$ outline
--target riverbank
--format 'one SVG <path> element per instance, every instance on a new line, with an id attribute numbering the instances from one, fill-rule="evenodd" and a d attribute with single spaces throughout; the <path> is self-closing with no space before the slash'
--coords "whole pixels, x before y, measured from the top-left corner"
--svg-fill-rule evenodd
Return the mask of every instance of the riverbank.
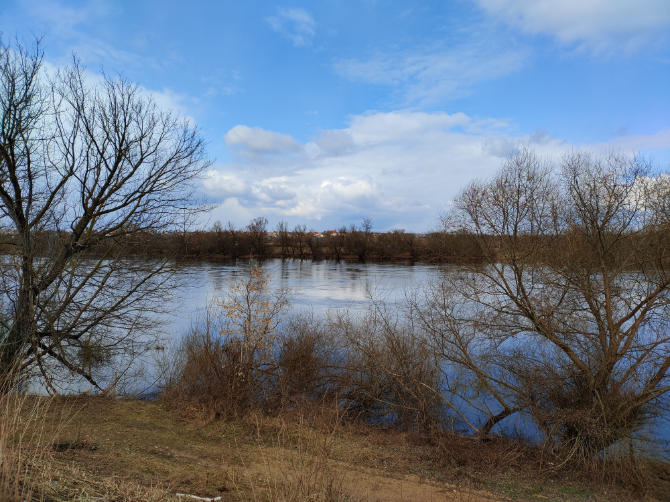
<path id="1" fill-rule="evenodd" d="M 554 468 L 539 451 L 515 441 L 501 439 L 485 442 L 453 434 L 434 435 L 397 431 L 342 421 L 335 410 L 313 405 L 272 418 L 253 412 L 241 420 L 221 421 L 185 418 L 184 413 L 168 411 L 160 403 L 85 396 L 52 399 L 35 424 L 48 451 L 29 468 L 31 481 L 46 500 L 179 501 L 178 493 L 232 500 L 430 501 L 435 500 L 665 500 L 670 491 L 670 470 L 657 464 L 654 468 L 655 495 L 601 479 L 598 483 L 578 472 Z"/>

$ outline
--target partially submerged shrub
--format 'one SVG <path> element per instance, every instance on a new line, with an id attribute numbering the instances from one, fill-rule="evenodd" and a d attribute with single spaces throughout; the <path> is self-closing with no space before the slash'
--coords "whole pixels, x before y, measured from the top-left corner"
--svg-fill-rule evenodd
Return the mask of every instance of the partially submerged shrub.
<path id="1" fill-rule="evenodd" d="M 335 399 L 338 376 L 331 360 L 329 365 L 323 334 L 310 329 L 319 329 L 305 317 L 298 317 L 287 323 L 292 329 L 285 329 L 272 337 L 272 344 L 261 350 L 251 351 L 240 337 L 223 337 L 219 335 L 221 324 L 214 311 L 209 309 L 202 320 L 183 338 L 177 353 L 175 368 L 163 391 L 163 399 L 173 407 L 184 412 L 195 412 L 217 418 L 231 418 L 243 415 L 253 408 L 262 407 L 268 412 L 275 412 L 331 396 Z"/>
<path id="2" fill-rule="evenodd" d="M 340 330 L 340 335 L 348 341 L 347 352 L 346 382 L 342 384 L 346 391 L 349 413 L 369 422 L 390 425 L 405 430 L 420 430 L 443 424 L 445 419 L 445 411 L 440 397 L 441 371 L 424 340 L 418 338 L 409 325 L 392 314 L 382 304 L 375 304 L 374 308 L 366 314 L 356 318 L 349 316 L 340 317 L 334 327 Z"/>
<path id="3" fill-rule="evenodd" d="M 289 318 L 280 334 L 276 349 L 276 358 L 273 368 L 271 399 L 277 407 L 284 408 L 321 400 L 333 401 L 340 394 L 343 352 L 342 348 L 328 331 L 328 324 L 308 313 L 300 313 Z"/>
<path id="4" fill-rule="evenodd" d="M 252 405 L 257 399 L 253 378 L 254 374 L 249 367 L 241 364 L 242 346 L 240 340 L 224 340 L 207 332 L 203 333 L 194 332 L 187 335 L 183 340 L 180 349 L 182 353 L 177 375 L 164 391 L 163 398 L 183 412 L 194 412 L 211 414 L 215 417 L 230 417 L 238 415 Z"/>
<path id="5" fill-rule="evenodd" d="M 269 296 L 269 277 L 258 268 L 253 268 L 249 276 L 234 286 L 226 301 L 210 307 L 182 340 L 174 368 L 163 393 L 164 400 L 183 412 L 194 412 L 215 418 L 238 417 L 256 406 L 273 413 L 314 402 L 338 403 L 349 418 L 409 430 L 424 429 L 444 423 L 444 410 L 440 395 L 441 371 L 426 342 L 415 335 L 410 326 L 399 322 L 380 322 L 379 314 L 372 311 L 360 317 L 345 314 L 319 319 L 307 314 L 297 314 L 282 324 L 278 316 L 286 305 L 284 294 Z"/>
<path id="6" fill-rule="evenodd" d="M 215 417 L 228 417 L 238 415 L 251 407 L 262 403 L 266 397 L 268 369 L 272 362 L 272 352 L 277 336 L 276 332 L 281 320 L 278 315 L 288 306 L 286 291 L 275 291 L 270 287 L 268 274 L 256 265 L 249 272 L 248 277 L 238 280 L 223 301 L 214 302 L 193 325 L 190 333 L 185 336 L 178 350 L 177 364 L 164 392 L 164 399 L 183 409 L 211 413 Z"/>

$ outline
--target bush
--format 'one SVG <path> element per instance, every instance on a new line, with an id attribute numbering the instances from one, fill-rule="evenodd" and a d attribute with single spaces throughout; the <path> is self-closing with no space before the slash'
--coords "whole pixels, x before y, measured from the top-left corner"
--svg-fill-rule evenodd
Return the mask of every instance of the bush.
<path id="1" fill-rule="evenodd" d="M 441 370 L 424 340 L 417 337 L 411 326 L 392 314 L 386 306 L 376 303 L 369 312 L 358 317 L 340 316 L 333 328 L 339 330 L 339 336 L 347 340 L 346 365 L 341 386 L 347 399 L 349 415 L 365 421 L 393 427 L 403 430 L 424 430 L 445 424 L 446 414 L 440 395 L 441 381 Z"/>
<path id="2" fill-rule="evenodd" d="M 162 397 L 172 408 L 209 418 L 232 418 L 242 416 L 255 407 L 274 414 L 315 402 L 336 404 L 349 419 L 409 430 L 423 430 L 444 423 L 445 410 L 440 395 L 441 371 L 426 342 L 419 339 L 407 324 L 385 322 L 373 311 L 359 317 L 347 314 L 319 319 L 310 314 L 295 314 L 281 324 L 277 316 L 281 309 L 263 291 L 270 287 L 266 275 L 254 268 L 249 276 L 234 287 L 228 301 L 210 307 L 182 340 Z"/>

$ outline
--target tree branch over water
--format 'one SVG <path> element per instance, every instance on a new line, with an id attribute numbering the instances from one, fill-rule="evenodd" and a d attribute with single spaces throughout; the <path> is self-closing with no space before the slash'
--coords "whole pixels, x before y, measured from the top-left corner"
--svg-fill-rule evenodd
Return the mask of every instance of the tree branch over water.
<path id="1" fill-rule="evenodd" d="M 639 158 L 616 153 L 601 157 L 581 152 L 568 153 L 557 166 L 540 161 L 531 150 L 522 150 L 510 158 L 494 178 L 473 182 L 462 191 L 444 222 L 450 228 L 476 236 L 487 262 L 453 269 L 431 287 L 427 299 L 414 305 L 417 318 L 431 338 L 436 354 L 459 370 L 465 386 L 470 385 L 470 397 L 476 403 L 482 390 L 498 408 L 492 409 L 484 433 L 516 411 L 524 410 L 564 448 L 577 448 L 588 457 L 623 438 L 627 438 L 662 407 L 668 390 L 670 361 L 670 271 L 670 214 L 667 210 L 670 199 L 670 178 Z"/>
<path id="2" fill-rule="evenodd" d="M 0 263 L 3 328 L 0 333 L 0 372 L 6 375 L 20 367 L 24 375 L 38 372 L 52 389 L 54 378 L 70 373 L 94 382 L 94 371 L 104 363 L 136 353 L 156 325 L 151 314 L 159 310 L 172 282 L 169 256 L 154 260 L 124 260 L 124 249 L 137 235 L 174 229 L 181 220 L 200 210 L 194 199 L 195 182 L 209 164 L 198 130 L 172 113 L 160 110 L 137 86 L 120 77 L 106 77 L 93 86 L 87 83 L 84 69 L 75 58 L 71 66 L 47 76 L 42 68 L 43 56 L 38 40 L 32 49 L 0 43 L 0 222 L 3 231 L 11 236 L 9 251 Z"/>

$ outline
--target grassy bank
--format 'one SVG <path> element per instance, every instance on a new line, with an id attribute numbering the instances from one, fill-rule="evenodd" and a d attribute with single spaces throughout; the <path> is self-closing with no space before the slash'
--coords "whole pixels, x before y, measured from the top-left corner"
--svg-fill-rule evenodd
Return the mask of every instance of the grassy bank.
<path id="1" fill-rule="evenodd" d="M 337 412 L 322 406 L 312 406 L 273 417 L 252 412 L 240 420 L 220 421 L 184 418 L 184 414 L 168 411 L 159 403 L 95 397 L 54 398 L 44 407 L 36 397 L 23 411 L 40 406 L 44 413 L 30 426 L 42 432 L 29 436 L 41 442 L 44 453 L 22 467 L 22 484 L 31 483 L 36 500 L 61 501 L 69 500 L 152 501 L 190 500 L 176 495 L 181 493 L 232 500 L 294 501 L 571 500 L 667 500 L 670 484 L 667 467 L 650 465 L 648 486 L 626 486 L 605 479 L 598 480 L 564 468 L 558 469 L 542 458 L 541 452 L 520 443 L 502 439 L 484 442 L 457 435 L 402 432 L 343 421 Z M 28 451 L 30 440 L 10 445 Z M 5 447 L 2 462 L 7 460 Z"/>

